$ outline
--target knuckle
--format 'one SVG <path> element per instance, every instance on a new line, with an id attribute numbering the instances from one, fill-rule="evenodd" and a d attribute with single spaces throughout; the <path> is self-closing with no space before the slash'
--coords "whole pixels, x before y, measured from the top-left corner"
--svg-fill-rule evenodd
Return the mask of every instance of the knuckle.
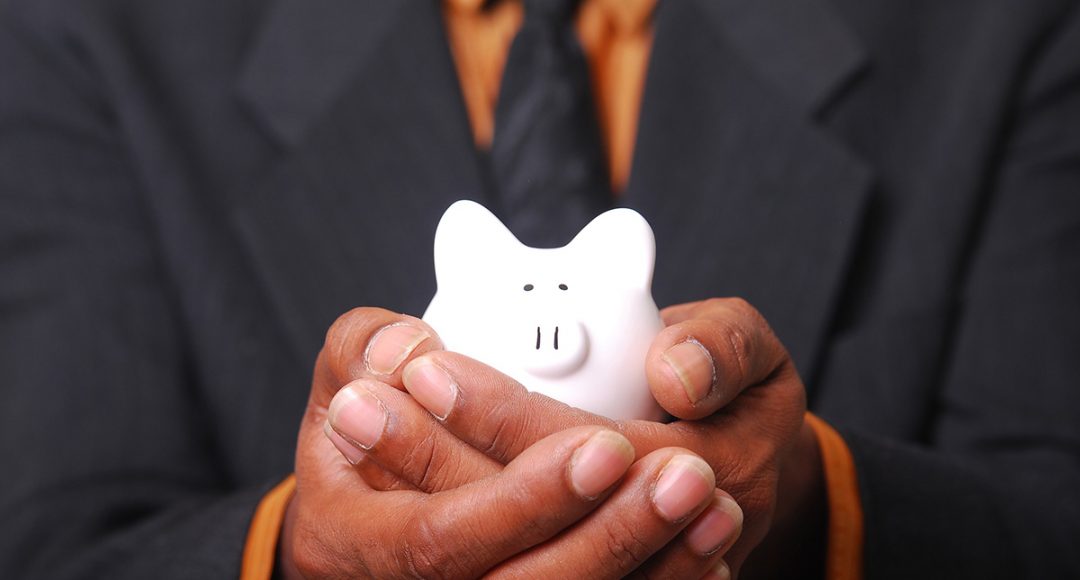
<path id="1" fill-rule="evenodd" d="M 487 410 L 486 417 L 479 423 L 492 425 L 489 432 L 485 434 L 483 441 L 483 453 L 501 463 L 505 464 L 516 455 L 515 451 L 521 443 L 527 430 L 528 415 L 521 417 L 504 412 L 502 406 L 494 405 Z"/>
<path id="2" fill-rule="evenodd" d="M 757 309 L 752 304 L 742 297 L 733 297 L 728 299 L 730 308 L 741 314 L 751 316 L 759 316 Z"/>
<path id="3" fill-rule="evenodd" d="M 331 325 L 327 331 L 324 341 L 324 348 L 332 347 L 346 340 L 351 334 L 356 326 L 360 324 L 363 319 L 365 319 L 372 309 L 367 307 L 358 307 L 350 310 L 339 316 Z"/>
<path id="4" fill-rule="evenodd" d="M 431 490 L 438 489 L 442 476 L 441 462 L 437 458 L 435 436 L 431 431 L 420 437 L 404 455 L 401 469 L 406 478 L 422 490 Z"/>
<path id="5" fill-rule="evenodd" d="M 401 548 L 407 575 L 413 578 L 446 578 L 447 566 L 449 559 L 441 544 L 437 539 L 437 534 L 426 518 L 415 518 L 410 520 L 403 533 Z"/>
<path id="6" fill-rule="evenodd" d="M 373 308 L 359 307 L 351 310 L 338 317 L 326 332 L 322 351 L 327 364 L 332 375 L 340 380 L 349 375 L 352 362 L 357 356 L 356 344 L 358 331 L 365 326 L 364 321 L 371 315 Z"/>
<path id="7" fill-rule="evenodd" d="M 468 563 L 463 560 L 464 552 L 451 549 L 450 535 L 444 532 L 445 526 L 440 525 L 436 517 L 430 514 L 419 517 L 414 517 L 409 520 L 402 533 L 401 543 L 402 563 L 405 568 L 402 572 L 409 577 L 421 579 L 445 579 L 470 577 L 475 575 Z"/>
<path id="8" fill-rule="evenodd" d="M 748 380 L 750 374 L 753 344 L 753 340 L 749 331 L 741 324 L 729 321 L 720 325 L 718 329 L 719 340 L 717 346 L 721 350 L 724 362 L 729 371 L 734 373 L 738 383 L 743 384 Z"/>
<path id="9" fill-rule="evenodd" d="M 641 529 L 618 517 L 605 527 L 603 539 L 601 558 L 608 559 L 622 571 L 634 570 L 644 563 L 655 550 L 653 546 L 643 534 Z"/>
<path id="10" fill-rule="evenodd" d="M 791 419 L 797 420 L 801 420 L 803 414 L 806 409 L 807 403 L 806 391 L 801 379 L 795 370 L 793 364 L 789 363 L 786 365 L 790 370 L 790 374 L 778 382 L 782 406 L 782 408 L 787 409 L 792 416 Z"/>
<path id="11" fill-rule="evenodd" d="M 747 328 L 752 328 L 759 332 L 763 332 L 769 328 L 769 324 L 763 314 L 749 302 L 743 298 L 739 297 L 727 298 L 726 310 L 734 314 L 733 318 L 739 321 L 741 325 Z"/>
<path id="12" fill-rule="evenodd" d="M 705 314 L 709 313 L 713 313 L 724 310 L 728 308 L 728 304 L 731 299 L 725 298 L 718 298 L 714 297 L 703 301 L 699 305 L 696 309 L 699 313 Z"/>
<path id="13" fill-rule="evenodd" d="M 739 315 L 739 326 L 746 330 L 745 335 L 755 339 L 756 355 L 763 358 L 762 364 L 766 366 L 768 371 L 772 371 L 788 358 L 788 353 L 763 314 L 751 304 L 742 298 L 732 298 L 731 308 Z"/>

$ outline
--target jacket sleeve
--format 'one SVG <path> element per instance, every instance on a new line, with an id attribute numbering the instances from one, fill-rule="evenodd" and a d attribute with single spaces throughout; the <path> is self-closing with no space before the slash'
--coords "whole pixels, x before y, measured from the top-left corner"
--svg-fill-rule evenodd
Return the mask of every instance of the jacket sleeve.
<path id="1" fill-rule="evenodd" d="M 267 487 L 235 492 L 216 456 L 217 445 L 192 384 L 193 378 L 185 353 L 183 328 L 140 203 L 138 179 L 127 162 L 122 132 L 105 96 L 95 90 L 92 68 L 54 40 L 46 40 L 0 2 L 0 378 L 0 576 L 7 578 L 191 578 L 236 577 L 251 515 Z"/>
<path id="2" fill-rule="evenodd" d="M 1023 82 L 996 174 L 989 179 L 990 195 L 963 279 L 960 314 L 956 321 L 939 398 L 931 402 L 937 417 L 927 446 L 904 445 L 852 432 L 843 432 L 857 465 L 866 526 L 865 562 L 867 580 L 911 578 L 1080 578 L 1080 552 L 1075 549 L 1080 533 L 1080 10 L 1073 9 L 1035 56 Z"/>

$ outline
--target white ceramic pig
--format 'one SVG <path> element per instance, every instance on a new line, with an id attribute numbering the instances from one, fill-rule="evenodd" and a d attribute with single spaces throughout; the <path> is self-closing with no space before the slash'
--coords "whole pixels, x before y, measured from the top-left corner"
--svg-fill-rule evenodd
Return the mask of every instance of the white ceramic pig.
<path id="1" fill-rule="evenodd" d="M 651 395 L 645 376 L 645 354 L 663 324 L 650 292 L 656 250 L 652 229 L 641 215 L 631 209 L 614 209 L 596 217 L 565 248 L 539 249 L 524 246 L 491 212 L 473 201 L 458 201 L 448 208 L 438 226 L 433 244 L 437 291 L 423 317 L 437 332 L 448 350 L 460 352 L 492 366 L 534 391 L 583 409 L 615 419 L 661 419 L 664 414 Z"/>

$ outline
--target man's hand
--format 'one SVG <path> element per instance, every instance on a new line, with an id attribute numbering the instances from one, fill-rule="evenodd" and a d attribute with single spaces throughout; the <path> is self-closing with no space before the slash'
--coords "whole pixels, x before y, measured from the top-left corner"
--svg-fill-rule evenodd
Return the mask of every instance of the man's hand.
<path id="1" fill-rule="evenodd" d="M 420 320 L 374 309 L 358 309 L 343 316 L 331 329 L 316 365 L 309 404 L 299 434 L 296 464 L 297 489 L 286 513 L 281 542 L 281 566 L 287 577 L 475 577 L 483 574 L 524 577 L 614 577 L 657 569 L 678 577 L 699 577 L 720 563 L 723 553 L 714 546 L 716 533 L 708 508 L 731 499 L 716 490 L 713 471 L 700 457 L 685 449 L 666 447 L 639 454 L 623 435 L 601 426 L 578 426 L 546 434 L 517 452 L 505 465 L 473 449 L 467 461 L 473 471 L 469 480 L 450 477 L 436 490 L 430 480 L 399 475 L 420 473 L 421 456 L 399 457 L 388 470 L 369 460 L 364 447 L 374 450 L 386 433 L 419 428 L 424 417 L 445 433 L 409 396 L 386 385 L 401 381 L 400 371 L 408 361 L 440 347 L 436 334 Z M 411 403 L 412 415 L 391 415 L 389 408 Z M 374 388 L 386 404 L 373 396 Z M 338 427 L 329 428 L 331 416 Z"/>
<path id="2" fill-rule="evenodd" d="M 677 420 L 668 424 L 640 421 L 611 421 L 527 391 L 510 378 L 472 359 L 450 352 L 430 352 L 406 364 L 401 379 L 412 398 L 394 389 L 395 380 L 367 383 L 341 393 L 333 406 L 350 410 L 336 416 L 358 418 L 356 401 L 363 399 L 379 407 L 378 418 L 334 421 L 335 433 L 358 434 L 365 431 L 376 435 L 359 446 L 339 445 L 360 464 L 375 463 L 362 471 L 379 471 L 419 489 L 429 491 L 449 489 L 492 475 L 542 438 L 572 427 L 598 425 L 620 432 L 632 442 L 639 456 L 672 446 L 688 449 L 703 457 L 715 472 L 718 486 L 734 496 L 737 506 L 726 497 L 715 502 L 711 525 L 728 549 L 746 511 L 746 530 L 741 541 L 724 558 L 736 572 L 751 551 L 765 536 L 775 518 L 780 534 L 795 543 L 805 538 L 788 530 L 825 533 L 816 522 L 807 521 L 806 514 L 820 514 L 822 476 L 814 435 L 803 421 L 805 398 L 803 386 L 787 353 L 760 314 L 741 299 L 703 301 L 669 308 L 662 312 L 667 328 L 657 337 L 647 357 L 646 370 L 654 396 Z"/>

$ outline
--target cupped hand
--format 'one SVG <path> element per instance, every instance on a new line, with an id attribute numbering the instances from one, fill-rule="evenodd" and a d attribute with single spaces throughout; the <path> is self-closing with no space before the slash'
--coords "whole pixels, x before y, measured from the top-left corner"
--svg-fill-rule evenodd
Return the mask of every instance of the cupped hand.
<path id="1" fill-rule="evenodd" d="M 492 475 L 543 438 L 572 427 L 598 425 L 624 434 L 640 456 L 668 447 L 686 448 L 705 459 L 715 473 L 717 485 L 733 496 L 738 506 L 717 500 L 717 519 L 730 529 L 746 520 L 742 538 L 724 558 L 736 572 L 753 548 L 763 539 L 775 521 L 780 529 L 807 527 L 790 523 L 809 511 L 807 505 L 821 502 L 821 473 L 814 434 L 804 422 L 805 390 L 789 356 L 760 313 L 740 299 L 716 299 L 666 308 L 662 314 L 666 327 L 655 340 L 646 358 L 646 372 L 654 397 L 676 420 L 666 424 L 643 421 L 611 421 L 525 390 L 520 384 L 487 366 L 458 354 L 438 350 L 416 357 L 404 366 L 401 379 L 411 398 L 393 388 L 396 379 L 365 383 L 342 392 L 335 401 L 334 435 L 348 434 L 338 445 L 367 472 L 375 470 L 363 464 L 372 463 L 393 479 L 426 491 L 449 489 Z M 373 421 L 356 412 L 366 402 L 378 410 Z M 364 431 L 373 436 L 361 443 Z M 822 531 L 810 525 L 809 533 Z"/>
<path id="2" fill-rule="evenodd" d="M 620 433 L 598 425 L 573 426 L 540 437 L 503 464 L 474 449 L 471 460 L 490 469 L 477 468 L 469 481 L 450 479 L 439 489 L 403 474 L 417 472 L 397 467 L 423 459 L 401 457 L 390 470 L 371 459 L 388 432 L 402 428 L 401 416 L 391 416 L 383 399 L 409 404 L 411 398 L 387 385 L 401 381 L 400 371 L 411 359 L 434 354 L 440 345 L 436 334 L 421 321 L 376 309 L 358 309 L 342 317 L 331 329 L 317 361 L 309 402 L 299 435 L 296 460 L 297 489 L 286 512 L 281 539 L 281 568 L 287 577 L 420 577 L 469 578 L 482 575 L 524 577 L 616 577 L 655 569 L 682 577 L 699 577 L 722 563 L 722 544 L 733 535 L 728 529 L 717 540 L 716 509 L 733 502 L 726 494 L 716 491 L 713 471 L 696 453 L 677 447 L 664 447 L 641 453 Z M 412 401 L 415 421 L 430 416 Z M 335 447 L 364 451 L 340 453 Z M 375 406 L 363 410 L 367 397 Z"/>

